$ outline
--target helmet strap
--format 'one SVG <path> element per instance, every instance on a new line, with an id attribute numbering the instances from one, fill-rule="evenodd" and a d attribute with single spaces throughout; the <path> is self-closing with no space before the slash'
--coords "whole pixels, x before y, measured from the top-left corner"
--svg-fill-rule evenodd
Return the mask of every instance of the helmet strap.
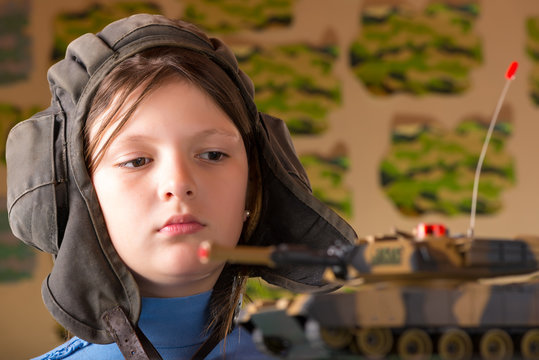
<path id="1" fill-rule="evenodd" d="M 112 337 L 126 360 L 162 360 L 161 356 L 138 327 L 134 327 L 129 321 L 124 311 L 118 306 L 117 306 L 103 313 L 102 317 L 109 333 Z"/>

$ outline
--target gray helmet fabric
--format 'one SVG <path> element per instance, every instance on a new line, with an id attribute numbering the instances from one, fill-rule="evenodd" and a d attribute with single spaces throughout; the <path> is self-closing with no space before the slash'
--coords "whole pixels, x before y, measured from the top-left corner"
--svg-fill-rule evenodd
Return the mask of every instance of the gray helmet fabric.
<path id="1" fill-rule="evenodd" d="M 122 60 L 146 49 L 159 46 L 168 46 L 192 49 L 206 55 L 226 72 L 240 90 L 249 110 L 251 119 L 256 125 L 256 142 L 259 150 L 263 192 L 260 221 L 250 241 L 252 245 L 274 245 L 280 243 L 304 244 L 317 248 L 325 248 L 336 241 L 351 242 L 357 237 L 352 228 L 329 208 L 312 196 L 307 176 L 295 153 L 289 133 L 283 121 L 257 112 L 253 99 L 254 87 L 249 78 L 240 70 L 232 52 L 218 39 L 209 39 L 193 25 L 180 21 L 173 21 L 158 15 L 139 14 L 111 23 L 99 33 L 83 35 L 69 45 L 64 59 L 51 67 L 47 73 L 53 101 L 48 109 L 17 125 L 10 132 L 6 147 L 8 174 L 8 208 L 10 225 L 15 235 L 26 243 L 54 256 L 55 262 L 51 273 L 43 283 L 42 290 L 45 304 L 57 321 L 75 335 L 93 343 L 109 343 L 115 341 L 106 330 L 102 317 L 109 310 L 121 307 L 131 323 L 136 324 L 140 313 L 140 295 L 134 279 L 112 246 L 101 210 L 84 161 L 82 132 L 91 101 L 100 82 Z M 257 274 L 271 283 L 296 291 L 313 291 L 329 289 L 322 279 L 323 270 L 294 266 L 275 269 L 261 267 Z"/>

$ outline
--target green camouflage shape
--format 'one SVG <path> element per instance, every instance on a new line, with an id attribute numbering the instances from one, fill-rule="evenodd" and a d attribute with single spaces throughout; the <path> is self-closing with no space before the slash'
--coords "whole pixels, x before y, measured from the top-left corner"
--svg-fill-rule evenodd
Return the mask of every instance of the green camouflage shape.
<path id="1" fill-rule="evenodd" d="M 263 279 L 257 277 L 255 278 L 248 278 L 246 286 L 246 294 L 250 302 L 251 301 L 276 301 L 280 299 L 289 299 L 294 297 L 294 293 L 287 290 L 270 284 L 264 281 Z"/>
<path id="2" fill-rule="evenodd" d="M 29 14 L 29 1 L 10 1 L 0 4 L 0 84 L 7 84 L 26 79 L 28 76 L 32 65 L 31 46 L 31 41 L 27 33 L 28 20 Z"/>
<path id="3" fill-rule="evenodd" d="M 430 93 L 456 94 L 464 92 L 470 87 L 469 76 L 470 70 L 481 64 L 482 60 L 481 41 L 479 35 L 474 34 L 474 26 L 479 14 L 479 6 L 474 0 L 458 5 L 435 3 L 427 5 L 423 12 L 419 13 L 402 5 L 397 6 L 379 5 L 376 1 L 366 5 L 361 14 L 361 30 L 349 50 L 350 64 L 356 77 L 360 80 L 370 92 L 376 95 L 388 95 L 398 93 L 410 93 L 416 95 L 422 95 Z"/>
<path id="4" fill-rule="evenodd" d="M 454 131 L 448 131 L 433 121 L 411 117 L 396 119 L 393 128 L 390 152 L 383 158 L 380 167 L 380 182 L 386 194 L 402 214 L 409 216 L 417 216 L 427 213 L 438 213 L 451 216 L 471 213 L 471 196 L 475 171 L 481 148 L 488 126 L 487 121 L 471 117 L 461 122 Z M 515 185 L 514 159 L 507 153 L 506 144 L 512 132 L 512 125 L 507 116 L 502 114 L 495 128 L 487 153 L 478 190 L 477 214 L 494 214 L 502 208 L 501 198 L 504 190 Z"/>
<path id="5" fill-rule="evenodd" d="M 302 164 L 306 170 L 312 186 L 314 195 L 329 206 L 341 216 L 348 219 L 352 218 L 352 198 L 350 188 L 345 186 L 344 181 L 344 177 L 349 168 L 349 159 L 345 152 L 341 154 L 333 154 L 328 156 L 324 156 L 316 154 L 307 154 L 300 156 Z"/>
<path id="6" fill-rule="evenodd" d="M 337 47 L 332 45 L 316 46 L 305 44 L 292 44 L 287 45 L 259 47 L 251 46 L 233 46 L 241 68 L 251 77 L 255 86 L 256 96 L 255 101 L 260 111 L 285 119 L 292 134 L 321 134 L 328 128 L 328 113 L 339 105 L 341 101 L 340 81 L 332 74 L 334 63 L 338 56 Z"/>
<path id="7" fill-rule="evenodd" d="M 527 36 L 527 42 L 526 49 L 528 56 L 532 61 L 532 63 L 529 80 L 530 91 L 530 95 L 535 105 L 539 105 L 539 17 L 529 17 L 526 22 Z"/>
<path id="8" fill-rule="evenodd" d="M 83 11 L 75 13 L 62 13 L 56 17 L 54 25 L 54 46 L 52 55 L 52 59 L 55 61 L 62 59 L 66 53 L 67 45 L 76 38 L 86 33 L 96 33 L 113 21 L 138 13 L 144 13 L 157 14 L 161 13 L 160 7 L 150 2 L 119 2 L 121 3 L 103 4 L 93 4 Z"/>
<path id="9" fill-rule="evenodd" d="M 263 30 L 272 27 L 281 27 L 288 26 L 292 23 L 293 8 L 292 10 L 293 0 L 252 0 L 248 1 L 240 0 L 186 0 L 184 19 L 195 24 L 209 32 L 222 33 L 227 33 L 236 32 L 244 30 Z"/>

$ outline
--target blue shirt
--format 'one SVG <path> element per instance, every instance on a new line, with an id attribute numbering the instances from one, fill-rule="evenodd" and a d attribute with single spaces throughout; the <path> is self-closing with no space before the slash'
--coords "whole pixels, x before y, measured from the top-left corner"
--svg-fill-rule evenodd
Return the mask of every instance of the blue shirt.
<path id="1" fill-rule="evenodd" d="M 200 294 L 179 298 L 142 298 L 142 307 L 139 322 L 139 327 L 165 360 L 170 359 L 190 359 L 205 339 L 204 332 L 207 323 L 209 299 L 211 295 L 211 291 Z M 75 337 L 64 344 L 33 360 L 58 360 L 62 359 L 77 360 L 95 359 L 106 360 L 124 360 L 123 356 L 115 343 L 104 345 L 90 343 L 79 338 Z M 232 333 L 227 336 L 226 343 L 222 340 L 205 359 L 222 359 L 226 352 L 226 360 L 241 360 L 245 359 L 268 360 L 273 358 L 261 353 L 256 349 L 249 332 L 237 326 Z"/>

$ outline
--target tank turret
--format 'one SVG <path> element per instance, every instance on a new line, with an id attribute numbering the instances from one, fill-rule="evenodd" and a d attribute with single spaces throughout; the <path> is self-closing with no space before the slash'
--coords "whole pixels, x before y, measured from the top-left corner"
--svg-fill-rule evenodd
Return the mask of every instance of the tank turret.
<path id="1" fill-rule="evenodd" d="M 306 265 L 322 265 L 331 269 L 336 279 L 345 280 L 360 278 L 366 282 L 383 281 L 404 281 L 408 282 L 423 281 L 427 279 L 443 279 L 459 281 L 523 274 L 539 271 L 539 236 L 530 235 L 517 237 L 513 239 L 474 238 L 463 235 L 450 236 L 444 225 L 420 224 L 413 233 L 394 231 L 390 234 L 360 238 L 354 246 L 338 244 L 323 250 L 314 250 L 303 247 L 291 246 L 284 244 L 276 247 L 256 248 L 248 246 L 239 246 L 233 249 L 218 247 L 205 243 L 201 246 L 201 258 L 206 261 L 211 259 L 271 266 L 278 266 L 299 264 Z"/>

